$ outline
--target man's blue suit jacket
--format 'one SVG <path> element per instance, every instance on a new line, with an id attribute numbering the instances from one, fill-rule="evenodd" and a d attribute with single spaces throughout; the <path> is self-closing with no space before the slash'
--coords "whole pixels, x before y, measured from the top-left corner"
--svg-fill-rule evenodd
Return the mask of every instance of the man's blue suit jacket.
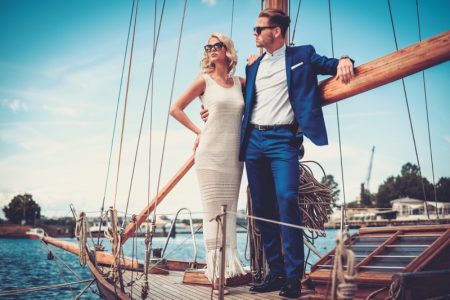
<path id="1" fill-rule="evenodd" d="M 294 47 L 286 47 L 286 69 L 289 97 L 294 113 L 296 122 L 303 131 L 303 135 L 307 137 L 316 145 L 328 145 L 326 129 L 321 106 L 321 100 L 318 87 L 317 74 L 330 75 L 335 75 L 337 71 L 338 60 L 325 57 L 317 54 L 313 46 L 309 45 Z M 249 135 L 251 129 L 249 125 L 253 108 L 255 104 L 256 98 L 255 83 L 257 71 L 263 56 L 262 56 L 251 65 L 246 67 L 246 75 L 245 106 L 241 129 L 240 151 L 239 158 L 242 162 L 245 158 L 245 154 L 248 143 Z"/>

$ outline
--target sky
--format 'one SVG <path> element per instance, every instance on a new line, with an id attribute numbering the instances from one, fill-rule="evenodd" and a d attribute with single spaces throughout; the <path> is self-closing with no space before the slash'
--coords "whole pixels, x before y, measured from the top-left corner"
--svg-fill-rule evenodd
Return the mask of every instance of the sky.
<path id="1" fill-rule="evenodd" d="M 168 0 L 165 5 L 155 58 L 153 88 L 149 91 L 138 152 L 138 137 L 152 62 L 155 26 L 161 17 L 162 1 L 157 1 L 157 17 L 155 23 L 155 2 L 143 0 L 139 2 L 131 68 L 129 64 L 131 41 L 126 51 L 132 1 L 90 0 L 65 1 L 51 0 L 0 0 L 0 207 L 7 205 L 15 195 L 29 193 L 41 207 L 41 214 L 47 217 L 71 216 L 70 205 L 93 216 L 98 216 L 104 198 L 106 207 L 115 206 L 121 212 L 138 213 L 155 194 L 158 187 L 163 187 L 191 155 L 194 135 L 168 116 L 168 108 L 199 73 L 199 64 L 203 46 L 212 32 L 221 32 L 233 37 L 239 56 L 237 75 L 244 76 L 245 58 L 257 51 L 252 33 L 260 5 L 258 0 L 234 1 L 234 14 L 231 0 L 191 0 L 187 2 L 178 59 L 177 55 L 184 1 Z M 329 146 L 319 147 L 305 140 L 306 153 L 304 159 L 318 161 L 328 174 L 333 175 L 341 190 L 340 201 L 352 202 L 359 195 L 360 184 L 366 181 L 372 146 L 375 149 L 369 189 L 373 192 L 390 176 L 396 176 L 407 161 L 417 164 L 414 139 L 423 175 L 432 183 L 433 179 L 424 91 L 421 72 L 404 78 L 414 134 L 413 139 L 401 80 L 338 103 L 343 169 L 341 165 L 336 104 L 323 108 L 329 139 Z M 360 65 L 396 50 L 387 1 L 333 0 L 331 7 L 334 56 L 349 55 Z M 425 70 L 430 135 L 435 179 L 450 177 L 450 79 L 450 62 Z M 295 45 L 312 44 L 320 55 L 333 56 L 329 21 L 328 0 L 302 0 L 297 25 L 294 26 L 298 2 L 291 1 L 291 35 L 295 27 Z M 191 170 L 158 207 L 157 213 L 171 215 L 184 206 L 194 213 L 201 213 L 202 209 L 195 172 Z M 419 7 L 421 36 L 425 39 L 450 30 L 450 0 L 420 0 Z M 391 6 L 398 46 L 402 48 L 419 41 L 415 0 L 391 0 Z M 194 101 L 187 109 L 188 115 L 201 127 L 199 101 Z M 117 176 L 120 138 L 125 97 L 127 101 L 119 175 Z M 247 180 L 244 174 L 238 208 L 245 209 Z M 315 177 L 322 178 L 321 170 L 313 166 Z M 117 104 L 119 109 L 113 140 L 114 123 Z M 112 140 L 113 148 L 109 173 L 108 164 Z M 125 57 L 125 75 L 121 86 L 121 75 Z M 132 180 L 134 160 L 136 166 Z"/>

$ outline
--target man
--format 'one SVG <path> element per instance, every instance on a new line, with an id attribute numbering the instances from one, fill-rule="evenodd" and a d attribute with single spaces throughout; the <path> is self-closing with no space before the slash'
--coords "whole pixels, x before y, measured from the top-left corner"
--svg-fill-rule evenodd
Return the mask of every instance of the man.
<path id="1" fill-rule="evenodd" d="M 340 60 L 327 58 L 316 54 L 313 46 L 285 47 L 285 36 L 291 19 L 283 11 L 272 9 L 265 9 L 259 15 L 254 32 L 257 47 L 262 47 L 267 51 L 251 65 L 246 68 L 246 86 L 244 115 L 241 129 L 240 160 L 245 160 L 248 179 L 252 198 L 253 214 L 258 217 L 301 226 L 302 222 L 298 204 L 299 172 L 298 154 L 305 135 L 316 145 L 324 145 L 328 144 L 317 80 L 317 74 L 337 75 L 344 83 L 348 83 L 353 76 L 353 61 L 344 55 Z M 302 291 L 300 282 L 304 269 L 303 232 L 297 228 L 279 225 L 264 221 L 257 221 L 270 270 L 262 284 L 252 287 L 249 291 L 261 293 L 280 290 L 280 296 L 292 298 L 298 297 Z"/>

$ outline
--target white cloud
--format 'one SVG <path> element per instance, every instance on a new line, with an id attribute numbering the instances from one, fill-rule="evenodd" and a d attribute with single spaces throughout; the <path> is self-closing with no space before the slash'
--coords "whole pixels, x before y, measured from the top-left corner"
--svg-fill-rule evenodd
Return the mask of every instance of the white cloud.
<path id="1" fill-rule="evenodd" d="M 450 135 L 445 135 L 444 138 L 449 144 L 450 142 Z"/>
<path id="2" fill-rule="evenodd" d="M 202 3 L 207 4 L 209 6 L 214 6 L 216 4 L 216 0 L 202 0 Z"/>
<path id="3" fill-rule="evenodd" d="M 57 107 L 46 105 L 43 106 L 43 107 L 45 111 L 47 111 L 60 116 L 64 116 L 75 117 L 79 115 L 79 110 L 75 108 L 71 107 L 65 107 L 61 106 Z"/>
<path id="4" fill-rule="evenodd" d="M 16 112 L 23 110 L 23 111 L 27 111 L 28 109 L 28 107 L 26 103 L 20 100 L 16 99 L 11 100 L 5 99 L 3 99 L 1 103 L 2 106 L 4 106 L 8 107 L 11 111 Z"/>

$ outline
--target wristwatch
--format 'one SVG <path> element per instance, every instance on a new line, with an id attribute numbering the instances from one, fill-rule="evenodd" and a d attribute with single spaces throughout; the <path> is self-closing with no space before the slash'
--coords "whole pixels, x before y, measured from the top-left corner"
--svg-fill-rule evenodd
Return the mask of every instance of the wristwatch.
<path id="1" fill-rule="evenodd" d="M 347 55 L 342 55 L 340 58 L 340 60 L 345 59 L 349 59 L 352 63 L 353 64 L 354 64 L 354 60 Z"/>

